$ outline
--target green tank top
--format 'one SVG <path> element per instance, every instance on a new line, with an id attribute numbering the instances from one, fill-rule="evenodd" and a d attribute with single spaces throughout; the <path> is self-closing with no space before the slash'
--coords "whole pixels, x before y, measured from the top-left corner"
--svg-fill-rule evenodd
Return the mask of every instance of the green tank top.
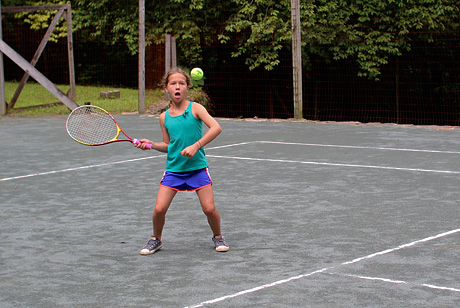
<path id="1" fill-rule="evenodd" d="M 166 111 L 164 124 L 170 138 L 170 142 L 168 146 L 167 160 L 166 167 L 166 171 L 179 173 L 180 172 L 187 172 L 202 169 L 208 167 L 208 163 L 206 159 L 204 149 L 202 148 L 196 153 L 194 157 L 190 159 L 180 154 L 183 149 L 197 142 L 202 136 L 202 121 L 195 118 L 192 112 L 192 101 L 184 112 L 184 113 L 178 116 L 174 117 L 169 114 L 169 110 Z"/>

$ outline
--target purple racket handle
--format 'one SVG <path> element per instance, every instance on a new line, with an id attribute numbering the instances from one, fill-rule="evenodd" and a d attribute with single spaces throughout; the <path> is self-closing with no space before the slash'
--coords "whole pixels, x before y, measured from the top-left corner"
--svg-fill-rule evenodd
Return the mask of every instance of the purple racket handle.
<path id="1" fill-rule="evenodd" d="M 141 141 L 137 139 L 133 139 L 132 142 L 133 144 L 137 145 L 141 143 Z M 147 143 L 145 143 L 146 149 L 150 150 L 151 148 L 151 144 Z"/>

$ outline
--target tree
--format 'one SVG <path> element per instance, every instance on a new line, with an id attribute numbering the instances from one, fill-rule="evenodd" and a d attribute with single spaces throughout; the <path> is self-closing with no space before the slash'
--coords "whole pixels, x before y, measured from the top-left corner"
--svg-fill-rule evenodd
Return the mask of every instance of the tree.
<path id="1" fill-rule="evenodd" d="M 375 80 L 380 74 L 380 68 L 388 63 L 390 57 L 399 56 L 411 50 L 412 42 L 417 40 L 434 41 L 439 32 L 448 30 L 455 31 L 460 30 L 458 0 L 301 0 L 303 58 L 307 62 L 311 54 L 318 54 L 328 60 L 355 59 L 360 68 L 359 74 Z M 212 50 L 222 44 L 230 50 L 232 57 L 244 57 L 246 63 L 251 70 L 262 66 L 265 70 L 273 70 L 280 62 L 280 51 L 291 48 L 291 29 L 290 0 L 232 0 L 228 1 L 210 0 L 158 0 L 146 2 L 147 44 L 162 42 L 164 33 L 175 35 L 184 60 L 191 64 L 202 63 L 212 64 L 214 60 L 212 56 L 204 57 L 204 55 L 213 55 Z M 74 31 L 86 31 L 91 39 L 109 36 L 112 44 L 125 43 L 133 55 L 137 52 L 138 32 L 138 0 L 113 1 L 109 0 L 77 0 L 67 1 L 54 0 L 50 1 L 25 1 L 26 4 L 72 3 Z M 39 29 L 46 24 L 46 13 L 38 13 L 33 16 L 28 15 L 26 20 Z M 20 4 L 25 2 L 20 0 L 5 0 L 11 3 Z"/>
<path id="2" fill-rule="evenodd" d="M 56 14 L 58 10 L 54 10 L 50 11 L 42 11 L 26 12 L 16 13 L 15 16 L 16 18 L 21 19 L 26 23 L 30 24 L 30 28 L 33 30 L 39 30 L 48 28 L 52 20 Z M 56 27 L 49 40 L 49 41 L 53 42 L 57 42 L 59 38 L 67 36 L 67 26 L 65 21 L 62 18 L 58 23 Z M 31 6 L 46 5 L 50 4 L 49 1 L 38 1 L 16 0 L 4 0 L 5 6 Z M 68 1 L 56 0 L 51 4 L 66 4 Z"/>
<path id="3" fill-rule="evenodd" d="M 457 32 L 459 28 L 459 8 L 457 0 L 410 0 L 406 1 L 394 0 L 303 0 L 301 3 L 303 55 L 308 62 L 308 55 L 314 53 L 335 59 L 355 58 L 361 69 L 359 75 L 377 79 L 380 73 L 380 67 L 388 63 L 388 57 L 399 56 L 404 52 L 410 51 L 412 40 L 422 39 L 432 41 L 439 31 L 450 29 Z M 246 56 L 247 63 L 251 69 L 262 66 L 269 71 L 279 63 L 279 51 L 284 48 L 290 48 L 290 29 L 289 0 L 278 1 L 270 0 L 251 1 L 247 0 L 231 0 L 240 10 L 227 21 L 226 32 L 220 36 L 221 43 L 226 43 L 236 40 L 237 44 L 233 56 Z M 329 52 L 325 52 L 323 47 L 329 47 Z"/>
<path id="4" fill-rule="evenodd" d="M 246 64 L 252 69 L 262 66 L 267 70 L 271 70 L 279 64 L 279 51 L 289 46 L 292 37 L 291 34 L 290 0 L 270 0 L 260 1 L 232 0 L 240 10 L 227 20 L 225 29 L 226 33 L 219 36 L 220 42 L 227 45 L 229 42 L 236 43 L 236 50 L 232 54 L 233 57 L 246 56 Z"/>
<path id="5" fill-rule="evenodd" d="M 217 43 L 217 35 L 224 30 L 225 22 L 231 14 L 235 13 L 236 9 L 233 4 L 227 1 L 209 0 L 159 0 L 155 1 L 146 1 L 146 39 L 148 44 L 164 42 L 164 34 L 171 34 L 175 36 L 184 60 L 191 64 L 196 63 L 200 64 L 204 61 L 210 63 L 213 59 L 204 59 L 203 54 L 213 55 L 212 51 L 203 53 Z M 132 54 L 136 54 L 138 49 L 138 0 L 125 0 L 121 1 L 103 0 L 94 1 L 90 0 L 76 0 L 68 1 L 53 0 L 49 1 L 22 1 L 22 4 L 30 5 L 71 3 L 73 15 L 73 30 L 84 32 L 89 39 L 110 41 L 112 45 L 121 43 L 126 44 Z M 33 29 L 45 28 L 51 19 L 50 12 L 39 12 L 20 16 L 31 24 Z"/>
<path id="6" fill-rule="evenodd" d="M 170 34 L 176 37 L 176 40 L 182 53 L 183 60 L 191 65 L 211 65 L 215 61 L 213 49 L 218 45 L 217 36 L 224 31 L 225 23 L 231 15 L 237 12 L 236 8 L 230 1 L 210 0 L 160 0 L 147 4 L 146 13 L 146 18 L 150 23 L 147 34 L 151 40 L 158 43 L 163 39 L 164 34 Z"/>

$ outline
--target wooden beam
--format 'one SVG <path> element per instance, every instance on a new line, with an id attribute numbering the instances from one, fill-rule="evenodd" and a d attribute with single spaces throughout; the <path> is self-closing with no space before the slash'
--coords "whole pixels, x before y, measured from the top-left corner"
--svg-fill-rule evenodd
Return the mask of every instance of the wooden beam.
<path id="1" fill-rule="evenodd" d="M 1 39 L 0 40 L 0 51 L 7 56 L 33 78 L 44 87 L 58 99 L 64 104 L 72 110 L 78 107 L 76 103 L 68 97 L 48 79 L 32 65 Z"/>
<path id="2" fill-rule="evenodd" d="M 62 7 L 66 8 L 71 6 L 69 4 L 66 4 L 62 5 L 54 5 L 24 6 L 19 6 L 3 7 L 1 11 L 3 12 L 1 13 L 9 13 L 28 12 L 36 11 L 51 10 L 58 10 L 62 8 Z"/>
<path id="3" fill-rule="evenodd" d="M 46 10 L 58 10 L 58 11 L 49 27 L 36 52 L 31 62 L 31 66 L 35 66 L 52 34 L 62 14 L 67 23 L 67 39 L 68 55 L 69 77 L 70 88 L 67 95 L 74 103 L 76 100 L 76 83 L 74 63 L 73 50 L 72 20 L 71 15 L 71 4 L 66 4 L 64 5 L 54 5 L 32 6 L 3 7 L 1 11 L 5 13 L 25 12 Z M 7 110 L 13 108 L 29 77 L 28 69 L 26 70 L 13 97 L 9 105 L 6 105 Z"/>
<path id="4" fill-rule="evenodd" d="M 61 8 L 54 18 L 51 24 L 48 28 L 47 31 L 33 57 L 30 64 L 34 66 L 38 61 L 50 38 L 56 26 L 64 11 L 64 8 Z M 7 107 L 8 109 L 12 109 L 16 103 L 26 83 L 29 78 L 29 73 L 25 72 L 19 83 L 19 84 L 12 98 Z"/>

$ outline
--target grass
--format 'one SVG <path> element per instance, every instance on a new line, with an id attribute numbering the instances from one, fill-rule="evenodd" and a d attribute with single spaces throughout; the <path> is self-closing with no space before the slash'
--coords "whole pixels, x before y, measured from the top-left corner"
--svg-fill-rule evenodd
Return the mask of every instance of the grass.
<path id="1" fill-rule="evenodd" d="M 138 89 L 117 88 L 98 86 L 76 86 L 77 104 L 82 105 L 87 102 L 102 108 L 113 114 L 119 114 L 123 112 L 136 112 L 138 109 Z M 34 117 L 62 115 L 66 115 L 70 113 L 69 108 L 62 104 L 54 104 L 59 100 L 55 97 L 39 84 L 31 81 L 29 81 L 24 88 L 19 97 L 13 109 L 8 111 L 8 116 L 15 117 L 15 116 Z M 161 101 L 164 95 L 162 90 L 159 89 L 155 90 L 146 90 L 145 99 L 146 110 L 156 102 Z M 10 102 L 18 86 L 18 82 L 5 82 L 5 97 L 7 102 Z M 100 98 L 100 92 L 108 90 L 119 90 L 121 94 L 120 98 L 114 99 Z M 65 93 L 69 90 L 69 85 L 57 85 L 58 88 Z"/>

